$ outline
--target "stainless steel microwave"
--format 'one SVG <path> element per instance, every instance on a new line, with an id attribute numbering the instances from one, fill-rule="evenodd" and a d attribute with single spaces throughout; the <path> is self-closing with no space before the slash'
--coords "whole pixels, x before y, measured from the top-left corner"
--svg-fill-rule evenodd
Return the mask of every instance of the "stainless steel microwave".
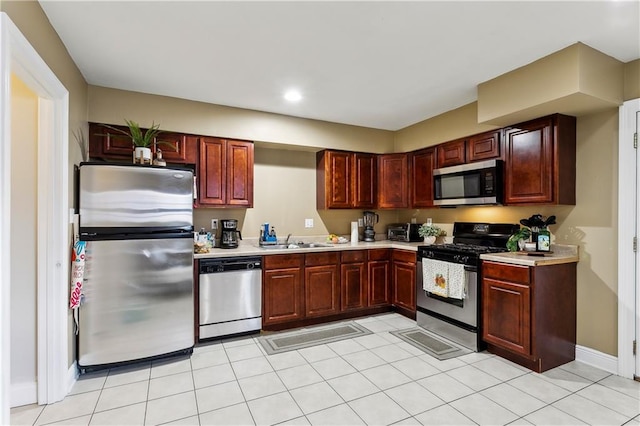
<path id="1" fill-rule="evenodd" d="M 484 161 L 437 169 L 433 171 L 434 186 L 434 205 L 441 206 L 472 205 L 496 205 L 502 203 L 503 181 L 502 183 L 503 169 L 501 160 L 488 160 Z"/>

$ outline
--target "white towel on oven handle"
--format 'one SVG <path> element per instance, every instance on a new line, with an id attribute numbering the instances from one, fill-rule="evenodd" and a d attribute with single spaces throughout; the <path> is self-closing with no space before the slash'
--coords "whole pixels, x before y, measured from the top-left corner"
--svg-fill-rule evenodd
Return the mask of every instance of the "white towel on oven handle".
<path id="1" fill-rule="evenodd" d="M 423 290 L 444 297 L 448 297 L 449 267 L 449 263 L 441 261 L 429 259 L 422 259 L 423 285 Z"/>
<path id="2" fill-rule="evenodd" d="M 448 263 L 449 268 L 448 273 L 448 297 L 456 299 L 465 299 L 467 291 L 467 274 L 465 270 L 464 265 L 460 264 L 452 263 Z"/>

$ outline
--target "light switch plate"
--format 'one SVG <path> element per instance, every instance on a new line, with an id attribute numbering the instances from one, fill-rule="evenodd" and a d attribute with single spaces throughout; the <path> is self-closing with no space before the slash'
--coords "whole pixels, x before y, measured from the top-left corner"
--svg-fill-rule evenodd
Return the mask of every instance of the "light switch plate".
<path id="1" fill-rule="evenodd" d="M 305 228 L 312 228 L 314 227 L 314 223 L 313 219 L 305 219 Z"/>

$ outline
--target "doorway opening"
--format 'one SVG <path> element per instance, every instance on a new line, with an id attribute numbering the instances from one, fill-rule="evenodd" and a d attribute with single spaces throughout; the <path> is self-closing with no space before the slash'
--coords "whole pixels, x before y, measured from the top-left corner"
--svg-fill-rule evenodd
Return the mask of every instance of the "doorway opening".
<path id="1" fill-rule="evenodd" d="M 11 381 L 11 346 L 12 320 L 10 312 L 11 267 L 16 257 L 25 256 L 35 257 L 36 271 L 36 325 L 37 401 L 41 404 L 59 401 L 66 395 L 69 382 L 67 316 L 67 302 L 69 273 L 68 150 L 68 92 L 54 74 L 5 13 L 0 13 L 0 349 L 0 364 L 2 373 L 0 381 L 0 424 L 8 424 L 10 419 Z M 37 231 L 37 246 L 32 253 L 13 253 L 11 249 L 12 227 L 16 222 L 12 214 L 12 168 L 20 166 L 12 163 L 12 136 L 11 79 L 13 75 L 20 80 L 37 98 L 37 133 L 35 168 L 37 166 L 35 203 L 38 207 L 34 215 Z"/>

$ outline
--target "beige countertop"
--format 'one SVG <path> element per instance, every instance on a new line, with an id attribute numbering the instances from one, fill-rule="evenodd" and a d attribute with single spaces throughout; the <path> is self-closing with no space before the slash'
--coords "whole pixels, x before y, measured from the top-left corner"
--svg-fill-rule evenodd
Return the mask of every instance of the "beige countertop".
<path id="1" fill-rule="evenodd" d="M 413 243 L 384 240 L 373 242 L 363 242 L 339 244 L 333 244 L 328 247 L 300 248 L 294 249 L 271 249 L 259 248 L 257 239 L 253 241 L 247 240 L 240 241 L 239 247 L 234 249 L 228 249 L 214 248 L 208 253 L 202 253 L 194 254 L 195 259 L 219 258 L 226 257 L 267 255 L 304 253 L 328 251 L 357 250 L 383 248 L 389 248 L 413 251 L 417 252 L 417 247 L 424 244 L 424 242 L 413 242 Z M 315 242 L 326 243 L 325 241 L 304 241 L 307 242 Z"/>
<path id="2" fill-rule="evenodd" d="M 511 252 L 488 254 L 483 254 L 479 257 L 484 260 L 524 266 L 540 266 L 579 262 L 579 257 L 578 246 L 572 245 L 560 245 L 552 244 L 551 249 L 552 253 L 546 254 L 543 256 L 537 256 L 527 255 L 526 252 Z"/>

